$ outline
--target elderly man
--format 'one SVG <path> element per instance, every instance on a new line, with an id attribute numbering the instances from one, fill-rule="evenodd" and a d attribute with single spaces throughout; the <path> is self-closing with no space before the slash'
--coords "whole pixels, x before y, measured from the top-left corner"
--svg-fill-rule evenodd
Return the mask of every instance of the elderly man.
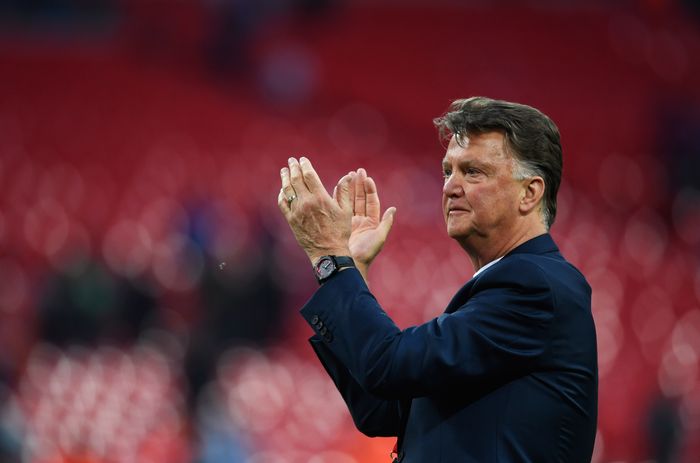
<path id="1" fill-rule="evenodd" d="M 316 276 L 321 286 L 300 312 L 316 332 L 310 343 L 343 397 L 359 430 L 370 436 L 398 436 L 396 462 L 563 462 L 590 462 L 595 437 L 597 409 L 597 364 L 595 330 L 591 312 L 591 290 L 582 274 L 563 258 L 548 232 L 556 216 L 556 198 L 561 176 L 562 154 L 558 129 L 548 117 L 532 107 L 480 97 L 458 100 L 434 123 L 450 142 L 442 163 L 444 179 L 442 205 L 448 233 L 471 258 L 476 273 L 455 295 L 442 315 L 421 325 L 400 330 L 384 312 L 367 286 L 367 269 L 381 249 L 391 227 L 395 210 L 390 207 L 380 220 L 379 200 L 374 182 L 362 168 L 341 178 L 332 196 L 327 193 L 308 159 L 289 159 L 289 166 L 281 170 L 282 184 L 278 204 L 297 239 L 311 261 Z"/>

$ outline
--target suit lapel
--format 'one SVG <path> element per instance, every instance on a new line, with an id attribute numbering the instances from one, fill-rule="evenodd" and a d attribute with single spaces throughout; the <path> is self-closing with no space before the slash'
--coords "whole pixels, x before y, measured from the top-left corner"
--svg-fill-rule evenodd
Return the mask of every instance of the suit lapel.
<path id="1" fill-rule="evenodd" d="M 453 313 L 460 307 L 466 303 L 470 296 L 471 290 L 477 278 L 473 278 L 469 281 L 455 294 L 445 310 L 445 313 Z"/>
<path id="2" fill-rule="evenodd" d="M 554 252 L 560 252 L 549 234 L 547 233 L 536 237 L 522 244 L 504 256 L 506 259 L 509 255 L 523 253 L 538 254 L 542 254 Z M 465 304 L 471 295 L 471 291 L 480 274 L 468 281 L 455 295 L 445 309 L 445 313 L 449 314 L 454 312 L 459 308 Z"/>

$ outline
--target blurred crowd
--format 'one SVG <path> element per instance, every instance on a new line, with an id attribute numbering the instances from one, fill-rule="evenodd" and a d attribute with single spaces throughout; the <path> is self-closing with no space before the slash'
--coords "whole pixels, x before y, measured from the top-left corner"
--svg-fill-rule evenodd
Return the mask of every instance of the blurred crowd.
<path id="1" fill-rule="evenodd" d="M 311 333 L 295 313 L 317 286 L 309 266 L 277 211 L 278 171 L 290 155 L 308 155 L 328 186 L 350 169 L 365 167 L 377 182 L 383 205 L 398 207 L 394 231 L 370 275 L 374 294 L 401 327 L 436 317 L 472 272 L 469 262 L 444 233 L 439 205 L 443 148 L 429 122 L 455 98 L 479 94 L 533 104 L 560 124 L 566 165 L 553 234 L 565 254 L 591 282 L 599 345 L 600 411 L 594 462 L 696 462 L 700 460 L 700 84 L 700 21 L 697 2 L 639 1 L 610 7 L 606 2 L 406 2 L 344 2 L 329 0 L 216 0 L 181 2 L 154 0 L 13 0 L 0 2 L 0 462 L 299 463 L 388 462 L 392 439 L 369 439 L 355 431 L 342 401 L 305 342 Z"/>

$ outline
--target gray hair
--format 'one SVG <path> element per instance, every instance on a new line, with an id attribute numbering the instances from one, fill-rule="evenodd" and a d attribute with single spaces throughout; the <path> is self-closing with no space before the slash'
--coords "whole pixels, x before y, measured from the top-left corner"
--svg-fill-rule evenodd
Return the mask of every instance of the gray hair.
<path id="1" fill-rule="evenodd" d="M 433 121 L 443 138 L 448 138 L 454 135 L 458 143 L 462 146 L 462 137 L 496 131 L 503 132 L 507 150 L 515 160 L 514 177 L 520 180 L 536 176 L 543 177 L 545 188 L 542 203 L 542 219 L 548 230 L 556 218 L 557 194 L 561 179 L 563 164 L 559 130 L 552 120 L 537 109 L 526 105 L 482 97 L 473 97 L 466 99 L 458 99 L 453 102 L 446 113 Z"/>

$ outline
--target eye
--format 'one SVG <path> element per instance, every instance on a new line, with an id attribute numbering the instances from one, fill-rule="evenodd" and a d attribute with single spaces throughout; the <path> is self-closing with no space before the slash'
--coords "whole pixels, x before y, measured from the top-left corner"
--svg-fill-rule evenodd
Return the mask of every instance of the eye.
<path id="1" fill-rule="evenodd" d="M 480 174 L 481 173 L 478 169 L 470 167 L 471 168 L 467 168 L 465 172 L 467 176 L 476 176 Z"/>
<path id="2" fill-rule="evenodd" d="M 444 168 L 443 171 L 443 178 L 447 179 L 448 178 L 451 176 L 452 171 L 450 169 Z"/>

